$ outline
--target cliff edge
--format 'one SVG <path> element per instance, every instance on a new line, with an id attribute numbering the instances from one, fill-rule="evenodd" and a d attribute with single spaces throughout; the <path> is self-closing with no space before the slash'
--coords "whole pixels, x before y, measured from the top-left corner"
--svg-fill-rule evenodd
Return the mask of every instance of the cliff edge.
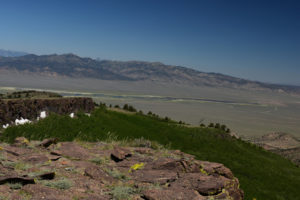
<path id="1" fill-rule="evenodd" d="M 24 119 L 35 120 L 39 116 L 41 111 L 46 111 L 47 113 L 68 114 L 80 111 L 84 112 L 89 113 L 94 109 L 94 101 L 90 98 L 77 98 L 53 98 L 31 99 L 0 99 L 0 125 L 13 122 L 17 119 L 24 118 Z"/>

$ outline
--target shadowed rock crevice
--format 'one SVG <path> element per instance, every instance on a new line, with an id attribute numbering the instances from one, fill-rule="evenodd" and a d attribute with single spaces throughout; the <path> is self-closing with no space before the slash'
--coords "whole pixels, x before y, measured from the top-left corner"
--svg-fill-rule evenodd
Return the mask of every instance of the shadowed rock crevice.
<path id="1" fill-rule="evenodd" d="M 35 183 L 34 179 L 25 177 L 9 176 L 3 176 L 5 177 L 0 177 L 0 185 L 8 183 L 19 183 L 23 185 L 29 184 L 33 184 Z"/>

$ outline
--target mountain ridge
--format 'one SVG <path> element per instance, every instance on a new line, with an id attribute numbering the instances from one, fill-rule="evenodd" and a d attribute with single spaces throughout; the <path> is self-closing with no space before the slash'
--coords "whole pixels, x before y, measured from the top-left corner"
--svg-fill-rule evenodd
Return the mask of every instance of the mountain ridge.
<path id="1" fill-rule="evenodd" d="M 95 60 L 91 58 L 84 57 L 80 57 L 74 54 L 69 53 L 60 55 L 56 54 L 46 55 L 39 55 L 29 54 L 17 57 L 0 57 L 0 70 L 13 70 L 37 74 L 50 75 L 58 75 L 79 78 L 92 78 L 104 80 L 140 81 L 144 81 L 161 82 L 171 84 L 173 83 L 198 86 L 221 87 L 228 88 L 254 90 L 270 90 L 274 91 L 300 94 L 300 86 L 273 84 L 253 81 L 213 72 L 208 73 L 185 67 L 180 66 L 168 65 L 158 62 L 132 61 Z"/>
<path id="2" fill-rule="evenodd" d="M 27 55 L 29 53 L 19 51 L 15 51 L 0 49 L 0 56 L 7 57 L 15 57 Z"/>

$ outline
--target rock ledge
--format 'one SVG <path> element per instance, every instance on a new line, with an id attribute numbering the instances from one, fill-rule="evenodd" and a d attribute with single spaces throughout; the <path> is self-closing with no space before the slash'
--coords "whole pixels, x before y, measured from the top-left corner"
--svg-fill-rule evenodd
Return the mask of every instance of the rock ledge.
<path id="1" fill-rule="evenodd" d="M 6 199 L 54 199 L 61 200 L 84 199 L 97 199 L 101 200 L 116 199 L 157 200 L 194 200 L 227 199 L 238 200 L 243 199 L 243 192 L 239 187 L 239 181 L 234 176 L 231 171 L 222 164 L 196 160 L 192 156 L 179 151 L 141 147 L 120 146 L 117 142 L 113 144 L 109 143 L 65 142 L 58 143 L 54 140 L 35 141 L 19 142 L 22 138 L 18 138 L 16 144 L 11 145 L 0 143 L 0 197 Z"/>

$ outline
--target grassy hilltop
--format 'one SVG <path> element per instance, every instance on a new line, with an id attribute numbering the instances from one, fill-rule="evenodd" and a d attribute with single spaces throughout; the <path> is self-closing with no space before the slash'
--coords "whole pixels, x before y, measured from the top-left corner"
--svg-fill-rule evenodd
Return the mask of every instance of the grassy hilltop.
<path id="1" fill-rule="evenodd" d="M 83 141 L 94 141 L 111 139 L 120 140 L 128 140 L 142 137 L 149 140 L 156 141 L 173 149 L 179 149 L 185 152 L 196 156 L 197 159 L 222 163 L 233 171 L 234 175 L 239 179 L 241 186 L 245 193 L 245 199 L 269 200 L 278 200 L 287 199 L 294 200 L 299 198 L 300 176 L 300 169 L 289 161 L 275 154 L 268 152 L 257 146 L 232 137 L 221 129 L 205 127 L 188 127 L 177 123 L 168 119 L 161 119 L 155 116 L 138 113 L 120 112 L 102 106 L 93 111 L 90 117 L 80 112 L 74 120 L 68 116 L 51 115 L 47 118 L 40 121 L 34 124 L 27 124 L 20 126 L 11 127 L 3 131 L 0 137 L 1 141 L 12 142 L 16 137 L 23 136 L 31 140 L 40 140 L 51 137 L 55 137 L 62 141 L 82 140 Z"/>
<path id="2" fill-rule="evenodd" d="M 0 99 L 32 99 L 49 98 L 61 98 L 62 96 L 58 94 L 50 92 L 40 91 L 29 90 L 27 91 L 20 91 L 10 92 L 5 94 L 1 94 L 0 92 Z"/>

